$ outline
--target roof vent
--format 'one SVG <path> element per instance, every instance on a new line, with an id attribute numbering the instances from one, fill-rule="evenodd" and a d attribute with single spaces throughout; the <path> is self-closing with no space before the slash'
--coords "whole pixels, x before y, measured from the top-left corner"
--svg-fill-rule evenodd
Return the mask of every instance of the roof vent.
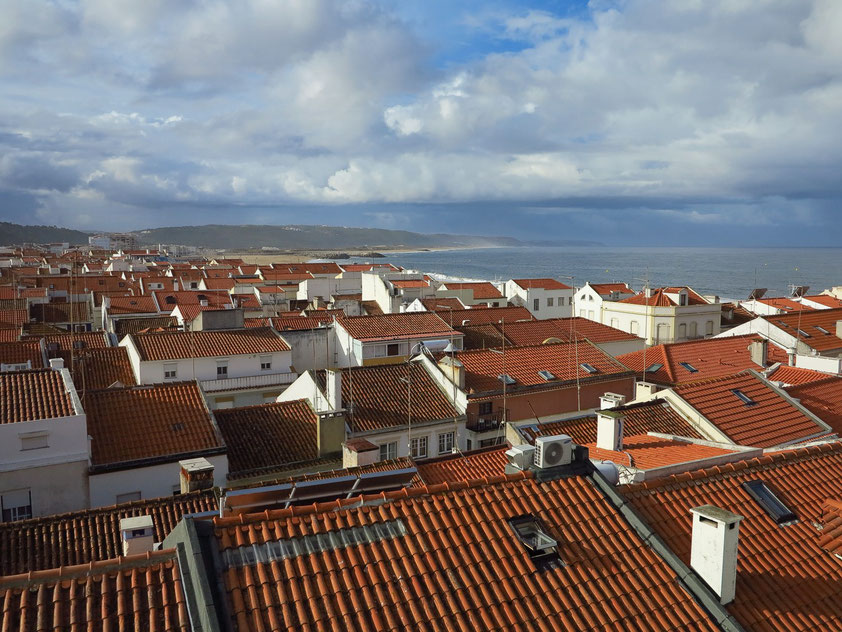
<path id="1" fill-rule="evenodd" d="M 526 514 L 508 519 L 509 525 L 533 562 L 540 571 L 562 565 L 557 548 L 559 543 L 548 534 L 539 518 L 531 514 Z"/>
<path id="2" fill-rule="evenodd" d="M 540 469 L 562 466 L 571 464 L 573 459 L 573 442 L 571 437 L 567 435 L 553 435 L 555 436 L 541 437 L 537 438 L 535 442 L 534 465 Z"/>
<path id="3" fill-rule="evenodd" d="M 146 553 L 152 551 L 154 547 L 154 526 L 152 518 L 149 514 L 140 516 L 121 519 L 119 527 L 123 553 L 124 556 Z"/>

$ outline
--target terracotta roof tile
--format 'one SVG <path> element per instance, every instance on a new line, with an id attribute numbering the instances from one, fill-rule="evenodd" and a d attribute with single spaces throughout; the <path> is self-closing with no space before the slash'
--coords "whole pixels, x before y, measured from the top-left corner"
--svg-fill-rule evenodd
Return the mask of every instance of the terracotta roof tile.
<path id="1" fill-rule="evenodd" d="M 271 318 L 271 325 L 278 331 L 295 331 L 315 329 L 322 327 L 333 322 L 335 316 L 331 313 L 323 312 L 313 312 L 306 316 L 278 317 Z"/>
<path id="2" fill-rule="evenodd" d="M 734 453 L 732 449 L 701 444 L 688 441 L 673 440 L 647 435 L 632 435 L 624 437 L 622 451 L 615 451 L 598 448 L 595 443 L 585 444 L 589 451 L 589 458 L 597 460 L 607 460 L 622 465 L 646 470 L 694 461 Z"/>
<path id="3" fill-rule="evenodd" d="M 617 292 L 623 295 L 633 295 L 634 291 L 629 288 L 625 283 L 618 283 L 589 283 L 590 287 L 594 289 L 600 296 L 609 295 L 615 292 Z"/>
<path id="4" fill-rule="evenodd" d="M 771 297 L 758 299 L 759 302 L 777 309 L 783 310 L 784 313 L 789 312 L 810 311 L 814 311 L 815 308 L 805 305 L 790 298 L 784 297 Z"/>
<path id="5" fill-rule="evenodd" d="M 429 287 L 429 282 L 425 280 L 421 279 L 416 280 L 414 279 L 396 279 L 388 281 L 395 287 L 398 288 L 408 289 L 411 288 L 422 288 Z"/>
<path id="6" fill-rule="evenodd" d="M 829 377 L 828 373 L 823 373 L 819 371 L 786 365 L 781 365 L 776 369 L 767 375 L 767 379 L 777 382 L 781 382 L 787 386 L 798 385 L 823 380 Z"/>
<path id="7" fill-rule="evenodd" d="M 729 375 L 751 368 L 759 370 L 762 368 L 751 360 L 750 349 L 751 342 L 763 340 L 760 336 L 752 335 L 738 336 L 697 340 L 657 345 L 647 349 L 618 356 L 618 360 L 636 372 L 641 373 L 647 368 L 660 364 L 662 368 L 645 373 L 646 381 L 664 385 L 673 385 Z M 680 364 L 687 363 L 697 371 L 693 372 Z"/>
<path id="8" fill-rule="evenodd" d="M 91 437 L 91 462 L 94 467 L 150 459 L 176 457 L 190 453 L 199 453 L 224 449 L 224 444 L 212 422 L 196 382 L 181 382 L 168 384 L 107 389 L 87 392 L 85 403 L 89 433 Z"/>
<path id="9" fill-rule="evenodd" d="M 0 364 L 21 364 L 30 363 L 29 368 L 34 369 L 44 368 L 44 351 L 42 348 L 40 340 L 30 340 L 9 342 L 0 342 Z"/>
<path id="10" fill-rule="evenodd" d="M 821 309 L 823 310 L 805 311 L 793 314 L 785 314 L 761 317 L 772 325 L 781 329 L 790 335 L 795 336 L 803 343 L 820 352 L 825 352 L 842 348 L 842 339 L 836 336 L 836 323 L 842 319 L 842 309 Z M 827 333 L 822 332 L 818 327 L 824 329 Z M 798 331 L 805 332 L 808 336 L 804 335 Z"/>
<path id="11" fill-rule="evenodd" d="M 473 296 L 474 300 L 486 300 L 505 299 L 496 287 L 489 282 L 476 282 L 456 283 L 448 282 L 444 284 L 444 288 L 448 290 L 473 290 Z"/>
<path id="12" fill-rule="evenodd" d="M 582 317 L 521 321 L 505 324 L 505 337 L 517 346 L 538 345 L 550 339 L 555 339 L 559 342 L 566 342 L 586 339 L 596 344 L 617 341 L 640 340 L 637 336 Z M 496 324 L 497 328 L 502 331 L 502 325 Z"/>
<path id="13" fill-rule="evenodd" d="M 201 290 L 191 290 L 189 291 L 168 292 L 164 291 L 154 291 L 153 294 L 161 311 L 170 311 L 177 305 L 199 305 L 201 301 L 207 301 L 209 305 L 214 306 L 223 307 L 232 305 L 231 296 L 228 292 L 223 291 Z"/>
<path id="14" fill-rule="evenodd" d="M 31 336 L 36 337 L 43 338 L 49 354 L 52 348 L 60 352 L 64 351 L 68 351 L 73 348 L 82 349 L 90 349 L 95 348 L 100 349 L 108 347 L 110 342 L 107 335 L 102 331 L 94 331 L 90 332 L 63 333 L 36 335 Z"/>
<path id="15" fill-rule="evenodd" d="M 215 411 L 215 415 L 218 425 L 228 447 L 229 470 L 232 477 L 239 477 L 261 470 L 273 469 L 318 458 L 316 431 L 318 420 L 306 399 Z"/>
<path id="16" fill-rule="evenodd" d="M 650 550 L 587 478 L 574 477 L 541 483 L 524 476 L 494 477 L 486 483 L 458 483 L 406 489 L 371 497 L 372 505 L 360 506 L 360 498 L 230 519 L 215 519 L 217 538 L 224 559 L 235 560 L 234 548 L 323 534 L 353 527 L 372 533 L 385 533 L 385 522 L 393 526 L 395 537 L 373 536 L 372 541 L 352 546 L 330 546 L 328 550 L 275 562 L 259 562 L 242 566 L 231 563 L 223 574 L 232 624 L 240 629 L 416 629 L 420 630 L 593 629 L 715 630 L 703 609 L 678 585 L 674 573 Z M 557 543 L 562 564 L 538 571 L 508 521 L 524 514 L 534 516 Z"/>
<path id="17" fill-rule="evenodd" d="M 504 452 L 509 448 L 506 446 L 483 449 L 456 455 L 451 455 L 418 462 L 416 466 L 423 481 L 427 485 L 484 479 L 503 475 L 505 466 L 509 462 Z"/>
<path id="18" fill-rule="evenodd" d="M 790 396 L 797 399 L 807 409 L 826 423 L 837 433 L 842 434 L 842 378 L 825 375 L 824 379 L 790 387 L 786 389 Z"/>
<path id="19" fill-rule="evenodd" d="M 18 327 L 29 322 L 29 313 L 27 309 L 13 309 L 9 310 L 4 310 L 0 311 L 0 322 L 6 326 L 10 325 Z"/>
<path id="20" fill-rule="evenodd" d="M 3 324 L 0 324 L 0 341 L 5 342 L 17 342 L 21 334 L 21 328 L 13 326 L 3 326 Z"/>
<path id="21" fill-rule="evenodd" d="M 177 325 L 177 320 L 171 316 L 158 316 L 154 317 L 128 318 L 114 319 L 114 330 L 118 337 L 121 338 L 126 335 L 139 332 L 144 330 L 162 328 L 169 328 Z"/>
<path id="22" fill-rule="evenodd" d="M 498 376 L 506 373 L 515 380 L 515 384 L 509 385 L 508 390 L 514 393 L 519 386 L 551 386 L 555 383 L 578 379 L 628 374 L 629 370 L 619 362 L 590 343 L 584 342 L 506 348 L 505 355 L 489 350 L 474 350 L 461 352 L 456 355 L 465 368 L 465 387 L 471 393 L 493 392 L 502 391 L 503 384 Z M 547 380 L 537 372 L 550 371 L 555 379 Z M 594 367 L 598 372 L 592 374 L 582 367 L 584 363 Z"/>
<path id="23" fill-rule="evenodd" d="M 250 355 L 288 351 L 289 347 L 283 339 L 270 328 L 247 328 L 249 329 L 159 333 L 132 334 L 132 338 L 139 350 L 141 361 L 153 361 L 197 357 L 226 357 L 236 355 Z"/>
<path id="24" fill-rule="evenodd" d="M 437 313 L 445 322 L 451 323 L 451 316 L 455 327 L 465 324 L 476 325 L 480 324 L 497 323 L 505 321 L 506 325 L 513 322 L 521 320 L 533 320 L 534 318 L 530 312 L 524 307 L 518 306 L 507 306 L 503 307 L 482 309 L 475 308 L 460 310 L 441 310 Z"/>
<path id="25" fill-rule="evenodd" d="M 547 290 L 563 290 L 572 289 L 571 287 L 555 279 L 549 278 L 532 278 L 530 279 L 513 279 L 512 281 L 523 289 L 537 288 Z"/>
<path id="26" fill-rule="evenodd" d="M 341 370 L 343 406 L 351 411 L 348 415 L 349 425 L 354 433 L 406 426 L 410 411 L 413 425 L 450 419 L 461 416 L 424 367 L 418 361 L 396 365 L 382 365 Z M 319 371 L 316 375 L 323 392 L 325 389 L 325 372 Z M 408 408 L 407 396 L 410 386 L 405 381 L 411 370 L 411 401 Z"/>
<path id="27" fill-rule="evenodd" d="M 98 349 L 94 348 L 82 350 L 73 354 L 75 362 L 72 372 L 75 387 L 80 391 L 104 389 L 116 383 L 126 386 L 131 386 L 137 384 L 135 378 L 126 348 L 122 347 L 109 347 Z M 70 367 L 69 353 L 65 351 L 66 361 L 65 366 Z"/>
<path id="28" fill-rule="evenodd" d="M 464 310 L 465 306 L 458 298 L 452 297 L 429 298 L 421 299 L 421 302 L 427 311 L 444 313 L 443 319 L 450 323 L 447 313 L 450 310 Z"/>
<path id="29" fill-rule="evenodd" d="M 0 523 L 0 575 L 9 575 L 110 559 L 123 554 L 118 523 L 122 518 L 148 515 L 152 516 L 156 542 L 163 541 L 185 514 L 216 510 L 218 506 L 213 489 L 160 498 L 140 500 L 111 506 L 66 513 L 20 521 Z"/>
<path id="30" fill-rule="evenodd" d="M 61 372 L 49 369 L 41 369 L 0 373 L 0 424 L 59 418 L 76 415 L 70 395 L 67 391 Z"/>
<path id="31" fill-rule="evenodd" d="M 0 578 L 0 598 L 7 604 L 16 604 L 0 611 L 0 625 L 4 631 L 14 631 L 79 629 L 85 613 L 89 613 L 89 629 L 126 629 L 129 621 L 132 629 L 140 630 L 167 629 L 188 631 L 192 628 L 183 589 L 175 550 L 160 551 L 81 566 L 60 568 L 50 572 Z"/>
<path id="32" fill-rule="evenodd" d="M 34 304 L 30 305 L 30 317 L 37 322 L 48 323 L 69 323 L 72 321 L 76 323 L 81 323 L 92 322 L 92 317 L 90 305 L 87 301 L 85 302 Z"/>
<path id="33" fill-rule="evenodd" d="M 833 296 L 827 295 L 805 295 L 803 298 L 822 305 L 829 308 L 838 308 L 842 307 L 842 300 Z"/>
<path id="34" fill-rule="evenodd" d="M 384 314 L 378 303 L 375 301 L 361 301 L 361 305 L 365 311 L 366 314 L 372 316 L 379 316 Z"/>
<path id="35" fill-rule="evenodd" d="M 750 372 L 745 372 L 736 375 L 677 386 L 674 391 L 738 445 L 767 448 L 781 445 L 826 433 L 824 429 L 766 381 Z M 744 403 L 734 391 L 740 391 L 755 404 Z"/>
<path id="36" fill-rule="evenodd" d="M 624 412 L 624 430 L 627 435 L 642 435 L 650 432 L 654 432 L 699 439 L 703 438 L 691 425 L 668 404 L 660 400 L 624 405 L 613 410 Z M 532 444 L 537 437 L 564 434 L 572 437 L 577 444 L 584 445 L 595 442 L 597 437 L 597 415 L 587 415 L 566 420 L 519 426 L 519 432 Z"/>
<path id="37" fill-rule="evenodd" d="M 742 516 L 737 567 L 736 599 L 726 607 L 745 629 L 774 630 L 842 629 L 842 566 L 834 555 L 822 550 L 822 534 L 813 524 L 820 524 L 827 499 L 842 499 L 842 444 L 837 443 L 775 453 L 741 462 L 629 486 L 624 489 L 624 495 L 642 517 L 683 561 L 689 565 L 692 523 L 690 509 L 708 503 Z M 741 485 L 746 481 L 762 480 L 798 518 L 798 523 L 779 526 Z"/>
<path id="38" fill-rule="evenodd" d="M 141 296 L 119 297 L 109 297 L 109 301 L 108 314 L 127 314 L 146 313 L 155 314 L 161 311 L 155 301 L 154 296 Z"/>
<path id="39" fill-rule="evenodd" d="M 395 314 L 387 314 L 376 316 L 367 316 L 345 317 L 338 320 L 339 324 L 356 340 L 371 341 L 435 336 L 445 338 L 455 332 L 436 314 L 428 312 L 407 312 Z"/>

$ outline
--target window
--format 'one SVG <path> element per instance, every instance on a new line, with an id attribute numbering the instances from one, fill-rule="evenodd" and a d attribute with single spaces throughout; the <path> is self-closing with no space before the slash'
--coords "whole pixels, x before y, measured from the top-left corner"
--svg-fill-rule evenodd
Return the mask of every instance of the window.
<path id="1" fill-rule="evenodd" d="M 2 510 L 2 522 L 8 522 L 33 518 L 31 498 L 31 494 L 29 489 L 4 492 L 0 495 L 0 507 Z"/>
<path id="2" fill-rule="evenodd" d="M 688 362 L 679 362 L 680 366 L 681 366 L 689 372 L 692 373 L 698 372 L 698 369 Z"/>
<path id="3" fill-rule="evenodd" d="M 514 385 L 516 382 L 514 378 L 507 374 L 500 374 L 502 375 L 498 375 L 498 380 L 499 380 L 505 385 Z"/>
<path id="4" fill-rule="evenodd" d="M 540 300 L 537 298 L 536 297 L 533 301 L 533 311 L 539 311 L 540 304 Z"/>
<path id="5" fill-rule="evenodd" d="M 422 435 L 422 437 L 411 438 L 411 447 L 410 454 L 413 459 L 420 459 L 427 458 L 428 454 L 428 437 Z"/>
<path id="6" fill-rule="evenodd" d="M 797 329 L 797 333 L 802 337 L 808 338 L 812 336 L 807 332 L 801 329 Z"/>
<path id="7" fill-rule="evenodd" d="M 713 333 L 713 328 L 714 324 L 713 321 L 707 321 L 706 324 L 706 335 L 712 335 Z"/>
<path id="8" fill-rule="evenodd" d="M 757 402 L 752 399 L 745 393 L 738 389 L 732 389 L 732 393 L 740 399 L 745 405 L 750 406 L 756 405 Z"/>
<path id="9" fill-rule="evenodd" d="M 826 335 L 830 335 L 830 332 L 826 329 L 820 326 L 816 325 L 815 328 L 822 333 Z"/>
<path id="10" fill-rule="evenodd" d="M 634 335 L 637 335 L 639 331 L 639 325 L 637 321 L 631 321 L 630 326 L 630 333 Z"/>
<path id="11" fill-rule="evenodd" d="M 610 326 L 613 328 L 618 329 L 619 327 L 619 322 L 618 318 L 611 318 L 610 322 Z"/>
<path id="12" fill-rule="evenodd" d="M 32 432 L 28 433 L 21 433 L 19 436 L 21 443 L 21 451 L 41 449 L 49 447 L 48 444 L 48 432 Z"/>
<path id="13" fill-rule="evenodd" d="M 547 299 L 547 306 L 549 307 L 553 307 L 554 303 L 554 298 L 550 297 L 548 298 Z"/>
<path id="14" fill-rule="evenodd" d="M 698 335 L 698 324 L 695 322 L 691 322 L 689 326 L 689 337 L 692 338 L 696 338 Z"/>
<path id="15" fill-rule="evenodd" d="M 683 339 L 687 337 L 687 324 L 683 323 L 679 325 L 678 331 L 678 335 L 680 339 Z"/>
<path id="16" fill-rule="evenodd" d="M 141 491 L 135 491 L 133 492 L 124 493 L 116 495 L 116 504 L 118 504 L 141 500 Z"/>
<path id="17" fill-rule="evenodd" d="M 438 451 L 439 455 L 449 453 L 452 451 L 454 443 L 454 434 L 452 431 L 447 433 L 443 433 L 438 435 Z"/>
<path id="18" fill-rule="evenodd" d="M 217 361 L 217 379 L 227 378 L 228 374 L 228 365 L 227 361 Z"/>
<path id="19" fill-rule="evenodd" d="M 531 514 L 525 514 L 507 520 L 510 526 L 532 561 L 539 570 L 558 567 L 563 565 L 558 553 L 558 543 L 548 532 L 538 517 Z"/>
<path id="20" fill-rule="evenodd" d="M 168 363 L 164 365 L 164 380 L 173 380 L 177 378 L 177 363 Z"/>
<path id="21" fill-rule="evenodd" d="M 662 368 L 663 368 L 663 364 L 659 363 L 655 363 L 646 368 L 645 372 L 648 373 L 654 373 L 658 371 Z"/>
<path id="22" fill-rule="evenodd" d="M 387 347 L 387 356 L 395 356 L 399 355 L 399 345 L 398 343 L 394 343 L 392 344 L 388 344 Z"/>
<path id="23" fill-rule="evenodd" d="M 485 402 L 479 402 L 478 413 L 480 415 L 488 415 L 492 414 L 493 402 L 489 401 Z"/>
<path id="24" fill-rule="evenodd" d="M 588 372 L 588 373 L 593 374 L 600 372 L 597 368 L 592 365 L 588 363 L 583 363 L 579 365 L 581 366 L 581 368 Z"/>
<path id="25" fill-rule="evenodd" d="M 797 520 L 796 514 L 787 507 L 762 480 L 753 480 L 742 483 L 742 486 L 747 492 L 770 516 L 779 525 Z"/>
<path id="26" fill-rule="evenodd" d="M 397 442 L 389 442 L 391 443 L 381 444 L 380 447 L 380 460 L 393 460 L 397 458 Z"/>
<path id="27" fill-rule="evenodd" d="M 593 320 L 595 319 L 594 312 L 594 310 L 588 310 L 588 319 Z"/>
<path id="28" fill-rule="evenodd" d="M 571 295 L 568 299 L 568 305 L 573 305 L 573 298 Z M 560 299 L 563 300 L 563 297 Z"/>
<path id="29" fill-rule="evenodd" d="M 687 306 L 688 304 L 688 296 L 685 292 L 681 292 L 680 294 L 679 292 L 679 305 L 682 306 Z"/>
<path id="30" fill-rule="evenodd" d="M 487 439 L 480 440 L 480 447 L 486 447 L 498 445 L 502 445 L 504 441 L 504 437 L 500 436 L 499 437 Z"/>
<path id="31" fill-rule="evenodd" d="M 272 366 L 271 356 L 260 356 L 260 370 L 265 371 L 271 370 Z"/>
<path id="32" fill-rule="evenodd" d="M 549 371 L 545 370 L 539 370 L 538 375 L 544 379 L 546 381 L 550 381 L 555 379 L 555 375 Z"/>

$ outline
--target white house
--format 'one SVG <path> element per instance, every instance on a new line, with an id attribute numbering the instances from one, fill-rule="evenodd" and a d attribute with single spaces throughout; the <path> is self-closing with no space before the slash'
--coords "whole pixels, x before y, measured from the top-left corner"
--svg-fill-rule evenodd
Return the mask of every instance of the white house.
<path id="1" fill-rule="evenodd" d="M 604 301 L 602 307 L 602 323 L 643 338 L 650 344 L 660 344 L 713 336 L 720 334 L 721 320 L 721 305 L 717 302 L 710 302 L 688 287 L 667 287 L 669 288 L 648 289 L 641 293 L 619 301 Z"/>
<path id="2" fill-rule="evenodd" d="M 417 299 L 423 299 L 435 296 L 436 292 L 436 284 L 422 274 L 411 274 L 407 273 L 395 274 L 385 274 L 380 270 L 365 271 L 361 273 L 361 285 L 362 301 L 375 301 L 384 314 L 398 313 L 406 310 L 407 306 Z"/>
<path id="3" fill-rule="evenodd" d="M 136 334 L 127 335 L 119 344 L 126 347 L 138 384 L 151 384 L 191 380 L 199 380 L 212 408 L 251 405 L 272 400 L 298 376 L 291 365 L 291 350 L 285 340 L 270 327 L 256 328 Z"/>
<path id="4" fill-rule="evenodd" d="M 85 414 L 70 376 L 60 360 L 52 360 L 53 368 L 37 370 L 0 373 L 0 391 L 11 395 L 0 409 L 0 505 L 3 522 L 87 508 L 89 504 L 87 477 L 89 453 Z"/>
<path id="5" fill-rule="evenodd" d="M 605 301 L 617 301 L 634 296 L 635 292 L 625 283 L 609 283 L 593 284 L 586 282 L 584 286 L 578 289 L 574 296 L 574 312 L 577 316 L 601 323 L 606 324 L 602 319 L 602 306 Z"/>
<path id="6" fill-rule="evenodd" d="M 535 279 L 515 279 L 507 281 L 505 285 L 505 295 L 512 304 L 526 307 L 536 319 L 555 318 L 566 318 L 572 316 L 574 288 L 551 278 L 537 278 Z"/>

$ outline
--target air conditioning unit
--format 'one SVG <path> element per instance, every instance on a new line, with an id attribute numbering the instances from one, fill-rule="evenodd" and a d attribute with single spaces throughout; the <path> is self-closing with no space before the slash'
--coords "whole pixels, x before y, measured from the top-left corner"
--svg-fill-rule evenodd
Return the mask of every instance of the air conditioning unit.
<path id="1" fill-rule="evenodd" d="M 547 468 L 568 465 L 573 461 L 573 449 L 574 445 L 571 437 L 567 435 L 554 435 L 556 436 L 542 437 L 537 438 L 535 444 L 534 465 L 539 468 Z"/>
<path id="2" fill-rule="evenodd" d="M 534 461 L 535 447 L 530 445 L 517 445 L 519 446 L 514 446 L 505 452 L 510 464 L 520 470 L 527 471 Z"/>

